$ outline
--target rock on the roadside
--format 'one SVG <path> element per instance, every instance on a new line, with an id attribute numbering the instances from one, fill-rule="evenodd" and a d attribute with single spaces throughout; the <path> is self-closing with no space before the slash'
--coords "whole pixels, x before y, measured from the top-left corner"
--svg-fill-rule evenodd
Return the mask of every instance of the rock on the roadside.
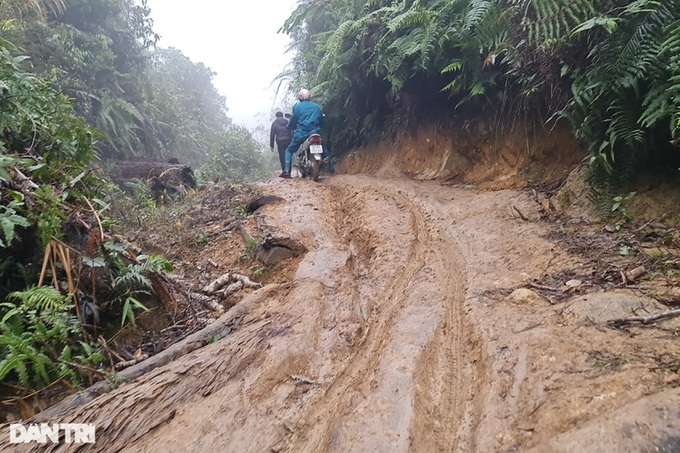
<path id="1" fill-rule="evenodd" d="M 645 317 L 664 312 L 669 309 L 654 299 L 629 290 L 616 290 L 576 296 L 565 303 L 567 307 L 565 313 L 580 318 L 603 324 L 612 319 L 632 317 Z M 680 326 L 680 318 L 663 321 L 665 325 L 672 327 Z"/>
<path id="2" fill-rule="evenodd" d="M 285 260 L 305 254 L 307 251 L 306 247 L 298 240 L 286 236 L 271 234 L 266 237 L 257 253 L 257 257 L 264 265 L 273 265 Z"/>
<path id="3" fill-rule="evenodd" d="M 519 305 L 527 305 L 548 304 L 549 302 L 547 299 L 536 292 L 527 288 L 518 288 L 511 293 L 507 298 L 508 301 Z"/>

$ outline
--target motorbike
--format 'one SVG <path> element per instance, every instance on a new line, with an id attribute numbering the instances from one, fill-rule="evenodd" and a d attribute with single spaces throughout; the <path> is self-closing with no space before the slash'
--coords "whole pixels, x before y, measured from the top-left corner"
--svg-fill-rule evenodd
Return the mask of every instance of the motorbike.
<path id="1" fill-rule="evenodd" d="M 305 141 L 296 155 L 298 169 L 302 178 L 309 177 L 316 182 L 318 181 L 321 170 L 325 168 L 328 164 L 328 158 L 322 157 L 323 151 L 322 140 L 320 134 L 312 134 Z"/>

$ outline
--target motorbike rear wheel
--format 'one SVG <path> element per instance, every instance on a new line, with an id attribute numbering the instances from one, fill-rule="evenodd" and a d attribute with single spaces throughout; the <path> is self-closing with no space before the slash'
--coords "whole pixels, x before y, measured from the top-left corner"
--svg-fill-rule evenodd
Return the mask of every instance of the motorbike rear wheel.
<path id="1" fill-rule="evenodd" d="M 312 159 L 312 171 L 311 175 L 314 182 L 318 182 L 320 173 L 321 165 L 320 161 L 316 160 L 317 159 Z"/>
<path id="2" fill-rule="evenodd" d="M 306 178 L 308 174 L 308 167 L 307 160 L 304 154 L 302 154 L 302 153 L 298 155 L 298 167 L 300 175 L 302 179 Z"/>

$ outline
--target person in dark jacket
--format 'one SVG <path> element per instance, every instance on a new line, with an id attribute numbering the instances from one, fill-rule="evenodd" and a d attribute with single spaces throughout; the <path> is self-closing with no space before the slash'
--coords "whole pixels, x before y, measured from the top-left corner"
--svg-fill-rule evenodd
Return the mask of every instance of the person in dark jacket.
<path id="1" fill-rule="evenodd" d="M 287 127 L 288 125 L 288 120 L 284 118 L 284 114 L 280 111 L 276 113 L 276 120 L 272 123 L 270 133 L 270 147 L 273 153 L 274 149 L 274 145 L 276 142 L 282 173 L 281 177 L 285 171 L 285 151 L 290 144 L 293 137 L 293 131 Z"/>
<path id="2" fill-rule="evenodd" d="M 284 178 L 290 178 L 292 156 L 310 135 L 316 133 L 320 133 L 322 128 L 325 124 L 325 118 L 321 106 L 311 101 L 311 93 L 306 89 L 301 89 L 298 95 L 298 99 L 300 102 L 293 107 L 293 113 L 287 127 L 295 131 L 291 142 L 285 152 L 285 166 L 284 171 L 280 176 Z M 334 173 L 333 165 L 329 155 L 325 147 L 324 147 L 322 156 L 329 159 L 329 172 Z"/>

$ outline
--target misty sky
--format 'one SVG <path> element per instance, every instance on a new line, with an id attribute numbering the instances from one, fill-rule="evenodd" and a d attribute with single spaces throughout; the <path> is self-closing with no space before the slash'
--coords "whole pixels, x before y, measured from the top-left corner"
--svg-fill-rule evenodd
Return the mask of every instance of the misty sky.
<path id="1" fill-rule="evenodd" d="M 246 0 L 242 1 L 190 0 L 148 0 L 155 32 L 162 36 L 158 46 L 178 48 L 194 62 L 202 62 L 217 74 L 213 80 L 215 87 L 227 98 L 228 114 L 236 124 L 244 124 L 251 129 L 259 123 L 269 123 L 271 109 L 281 106 L 274 99 L 277 83 L 271 83 L 292 57 L 291 53 L 283 54 L 289 43 L 288 37 L 277 33 L 297 4 L 297 0 Z"/>

